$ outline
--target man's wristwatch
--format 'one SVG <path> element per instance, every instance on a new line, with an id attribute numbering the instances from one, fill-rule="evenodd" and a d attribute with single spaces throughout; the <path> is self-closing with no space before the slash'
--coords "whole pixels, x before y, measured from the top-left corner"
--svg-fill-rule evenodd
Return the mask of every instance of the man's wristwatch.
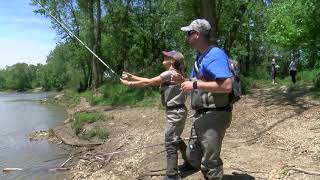
<path id="1" fill-rule="evenodd" d="M 193 89 L 197 89 L 198 88 L 197 85 L 197 81 L 193 81 Z"/>

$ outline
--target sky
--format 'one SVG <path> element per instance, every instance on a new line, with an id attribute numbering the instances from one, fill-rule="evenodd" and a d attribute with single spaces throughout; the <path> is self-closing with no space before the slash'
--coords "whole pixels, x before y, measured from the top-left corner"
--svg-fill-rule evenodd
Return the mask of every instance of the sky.
<path id="1" fill-rule="evenodd" d="M 46 18 L 39 14 L 36 14 L 32 11 L 36 8 L 30 5 L 30 0 L 0 0 L 0 67 L 1 69 L 19 62 L 23 62 L 29 64 L 45 63 L 47 55 L 54 49 L 56 43 L 54 30 L 52 30 L 51 26 L 50 19 Z"/>

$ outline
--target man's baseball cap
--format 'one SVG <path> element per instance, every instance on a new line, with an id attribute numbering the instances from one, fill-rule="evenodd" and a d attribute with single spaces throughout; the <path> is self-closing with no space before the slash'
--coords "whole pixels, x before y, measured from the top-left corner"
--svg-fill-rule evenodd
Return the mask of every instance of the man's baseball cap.
<path id="1" fill-rule="evenodd" d="M 207 20 L 203 19 L 197 19 L 193 21 L 192 21 L 190 25 L 188 26 L 182 27 L 181 30 L 184 31 L 195 31 L 200 32 L 209 33 L 211 29 L 211 25 L 210 24 Z"/>
<path id="2" fill-rule="evenodd" d="M 179 61 L 183 61 L 184 59 L 184 55 L 183 57 L 182 53 L 178 52 L 173 50 L 174 51 L 162 51 L 163 55 L 168 57 L 172 57 L 174 59 Z"/>

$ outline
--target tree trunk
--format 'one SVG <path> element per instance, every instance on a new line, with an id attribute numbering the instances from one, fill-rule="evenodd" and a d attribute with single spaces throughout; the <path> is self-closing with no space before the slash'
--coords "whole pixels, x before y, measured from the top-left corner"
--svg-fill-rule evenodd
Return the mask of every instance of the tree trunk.
<path id="1" fill-rule="evenodd" d="M 97 56 L 101 57 L 101 2 L 100 0 L 96 0 L 96 8 L 97 12 L 96 16 L 95 31 L 95 41 L 93 50 Z M 102 70 L 103 68 L 101 62 L 98 62 L 97 58 L 96 60 L 95 58 L 96 64 L 97 76 L 96 87 L 99 87 L 102 83 Z"/>
<path id="2" fill-rule="evenodd" d="M 248 1 L 240 5 L 239 10 L 236 14 L 231 28 L 228 35 L 224 45 L 224 49 L 227 54 L 230 55 L 230 51 L 232 47 L 233 43 L 235 40 L 241 25 L 241 20 L 245 13 L 247 9 L 247 7 L 250 1 L 248 0 Z"/>
<path id="3" fill-rule="evenodd" d="M 200 18 L 203 18 L 210 22 L 211 27 L 210 38 L 211 36 L 210 42 L 215 45 L 217 45 L 217 29 L 218 25 L 217 20 L 218 20 L 217 15 L 217 7 L 216 0 L 201 0 L 200 5 Z"/>
<path id="4" fill-rule="evenodd" d="M 91 48 L 95 53 L 95 30 L 94 9 L 94 0 L 89 0 L 87 1 L 88 5 L 89 25 L 90 26 L 89 31 L 89 40 L 90 44 L 89 44 Z M 91 86 L 93 90 L 95 90 L 97 89 L 99 84 L 98 81 L 98 77 L 97 60 L 95 56 L 93 54 L 92 56 L 92 82 Z"/>

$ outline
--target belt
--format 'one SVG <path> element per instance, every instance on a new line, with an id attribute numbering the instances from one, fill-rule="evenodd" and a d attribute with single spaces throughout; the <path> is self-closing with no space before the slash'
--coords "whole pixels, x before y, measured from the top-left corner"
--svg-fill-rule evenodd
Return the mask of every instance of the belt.
<path id="1" fill-rule="evenodd" d="M 209 111 L 227 111 L 231 112 L 232 111 L 232 107 L 230 105 L 226 105 L 228 106 L 213 108 L 205 108 L 196 110 L 196 113 L 200 114 L 205 113 Z"/>
<path id="2" fill-rule="evenodd" d="M 169 106 L 166 106 L 166 110 L 173 110 L 176 109 L 183 108 L 186 106 L 183 104 L 179 105 Z"/>

